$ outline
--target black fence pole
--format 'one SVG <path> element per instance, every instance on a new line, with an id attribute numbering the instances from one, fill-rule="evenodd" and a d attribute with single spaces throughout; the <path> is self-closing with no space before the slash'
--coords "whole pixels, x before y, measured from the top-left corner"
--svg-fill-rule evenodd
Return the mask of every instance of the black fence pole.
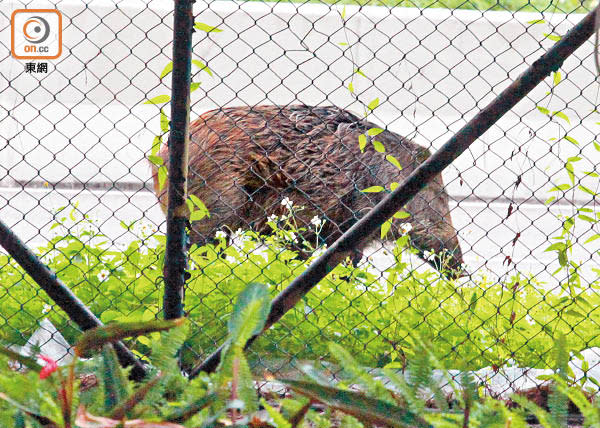
<path id="1" fill-rule="evenodd" d="M 183 317 L 183 294 L 186 277 L 187 255 L 187 248 L 188 238 L 186 228 L 188 222 L 189 212 L 186 204 L 187 194 L 187 182 L 189 127 L 190 94 L 193 18 L 193 0 L 175 0 L 172 82 L 171 113 L 169 148 L 167 234 L 164 272 L 165 288 L 163 306 L 165 320 Z"/>
<path id="2" fill-rule="evenodd" d="M 593 34 L 596 10 L 598 7 L 587 15 L 548 51 L 536 61 L 493 101 L 464 126 L 425 162 L 421 165 L 393 192 L 384 199 L 372 210 L 345 233 L 301 274 L 296 278 L 273 300 L 271 310 L 263 332 L 272 326 L 339 263 L 346 258 L 362 239 L 372 234 L 417 194 L 433 178 L 460 156 L 467 148 L 546 77 L 561 66 L 564 61 Z M 223 345 L 202 363 L 194 368 L 190 374 L 191 379 L 203 371 L 212 372 L 218 366 Z M 248 341 L 247 346 L 251 344 L 258 336 L 257 334 Z"/>
<path id="3" fill-rule="evenodd" d="M 0 221 L 0 244 L 50 297 L 82 330 L 86 330 L 103 325 L 101 321 L 87 308 L 63 282 L 58 279 L 56 274 L 40 261 L 36 255 L 13 233 L 7 225 Z M 131 378 L 139 381 L 145 377 L 146 371 L 143 365 L 122 342 L 116 342 L 114 347 L 120 362 L 124 367 L 132 365 Z"/>

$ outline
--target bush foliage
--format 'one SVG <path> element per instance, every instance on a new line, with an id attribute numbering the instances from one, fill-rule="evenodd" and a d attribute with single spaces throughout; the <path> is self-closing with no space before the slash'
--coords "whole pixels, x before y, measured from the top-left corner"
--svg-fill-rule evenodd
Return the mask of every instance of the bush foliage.
<path id="1" fill-rule="evenodd" d="M 562 333 L 568 337 L 569 348 L 579 350 L 600 345 L 595 328 L 600 321 L 598 283 L 590 284 L 585 290 L 571 286 L 559 292 L 547 289 L 534 279 L 516 275 L 502 282 L 484 277 L 452 281 L 429 269 L 414 269 L 407 255 L 406 237 L 401 237 L 393 253 L 397 263 L 382 273 L 366 267 L 354 269 L 345 265 L 338 266 L 275 326 L 253 345 L 252 353 L 268 353 L 271 359 L 317 359 L 327 354 L 327 343 L 334 340 L 355 356 L 361 364 L 372 367 L 401 366 L 406 362 L 412 332 L 433 343 L 436 357 L 449 362 L 453 368 L 476 369 L 492 365 L 500 367 L 511 361 L 530 367 L 547 367 L 553 338 Z M 56 226 L 57 236 L 38 252 L 44 261 L 104 323 L 149 320 L 162 317 L 162 274 L 165 236 L 147 226 L 122 225 L 130 230 L 136 229 L 142 236 L 122 248 L 112 247 L 91 220 L 77 217 L 77 210 L 59 212 Z M 189 366 L 215 349 L 227 336 L 227 320 L 232 311 L 234 299 L 249 282 L 267 284 L 270 295 L 274 296 L 311 263 L 296 259 L 295 253 L 284 248 L 287 239 L 296 239 L 293 222 L 272 223 L 273 234 L 267 237 L 239 231 L 230 246 L 221 236 L 213 244 L 193 249 L 190 255 L 190 277 L 185 292 L 185 309 L 192 324 L 185 345 L 185 365 Z M 37 327 L 37 320 L 47 316 L 72 344 L 80 332 L 20 268 L 6 256 L 0 256 L 0 283 L 3 308 L 0 324 L 0 337 L 4 342 L 22 344 Z M 141 356 L 149 352 L 153 339 L 141 336 L 132 346 Z"/>

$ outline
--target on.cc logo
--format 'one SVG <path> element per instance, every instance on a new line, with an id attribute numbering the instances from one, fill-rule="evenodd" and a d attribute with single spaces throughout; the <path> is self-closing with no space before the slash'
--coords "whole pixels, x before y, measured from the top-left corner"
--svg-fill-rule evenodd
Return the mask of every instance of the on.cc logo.
<path id="1" fill-rule="evenodd" d="M 13 11 L 11 19 L 11 48 L 12 56 L 17 59 L 56 59 L 62 54 L 62 15 L 57 9 L 21 9 Z"/>
<path id="2" fill-rule="evenodd" d="M 30 42 L 36 44 L 43 43 L 47 39 L 50 34 L 50 27 L 47 21 L 43 18 L 39 16 L 33 16 L 28 19 L 23 26 L 23 33 L 26 39 Z"/>

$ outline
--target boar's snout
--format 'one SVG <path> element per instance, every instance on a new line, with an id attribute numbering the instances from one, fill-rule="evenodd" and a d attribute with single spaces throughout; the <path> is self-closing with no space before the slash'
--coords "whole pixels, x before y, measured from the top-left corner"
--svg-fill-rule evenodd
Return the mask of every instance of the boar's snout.
<path id="1" fill-rule="evenodd" d="M 411 243 L 418 252 L 420 257 L 437 270 L 443 273 L 446 278 L 453 279 L 467 275 L 463 266 L 463 256 L 459 241 L 454 229 L 451 225 L 447 227 L 418 230 L 411 234 Z"/>

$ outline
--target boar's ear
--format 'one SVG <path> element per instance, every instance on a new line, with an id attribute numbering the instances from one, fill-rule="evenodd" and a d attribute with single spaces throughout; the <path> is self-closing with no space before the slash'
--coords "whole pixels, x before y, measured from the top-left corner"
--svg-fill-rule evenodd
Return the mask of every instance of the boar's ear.
<path id="1" fill-rule="evenodd" d="M 279 166 L 271 159 L 267 156 L 251 153 L 248 158 L 248 164 L 243 166 L 243 171 L 240 171 L 241 183 L 248 191 L 255 192 L 267 186 L 273 188 L 286 188 L 291 180 Z"/>

